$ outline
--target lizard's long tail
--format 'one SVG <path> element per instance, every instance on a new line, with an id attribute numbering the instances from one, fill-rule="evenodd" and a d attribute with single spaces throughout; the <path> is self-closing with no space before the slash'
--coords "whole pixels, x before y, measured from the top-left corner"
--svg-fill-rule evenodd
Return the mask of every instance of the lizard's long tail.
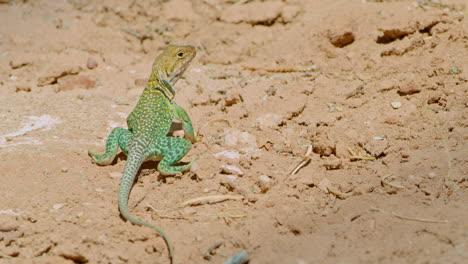
<path id="1" fill-rule="evenodd" d="M 129 150 L 129 152 L 127 160 L 125 166 L 119 189 L 119 194 L 118 203 L 120 212 L 123 217 L 131 222 L 135 224 L 142 225 L 149 227 L 155 230 L 164 239 L 169 251 L 170 263 L 173 263 L 173 250 L 172 245 L 169 239 L 163 230 L 154 225 L 148 223 L 130 214 L 128 207 L 128 200 L 130 191 L 139 168 L 145 159 L 144 149 L 136 146 Z"/>

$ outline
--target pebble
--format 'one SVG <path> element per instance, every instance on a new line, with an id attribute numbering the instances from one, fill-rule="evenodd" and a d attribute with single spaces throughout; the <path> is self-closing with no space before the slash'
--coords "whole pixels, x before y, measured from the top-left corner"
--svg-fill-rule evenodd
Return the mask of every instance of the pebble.
<path id="1" fill-rule="evenodd" d="M 274 128 L 279 126 L 283 120 L 283 116 L 281 115 L 273 114 L 269 113 L 261 116 L 256 119 L 256 126 L 260 129 L 262 130 Z"/>
<path id="2" fill-rule="evenodd" d="M 331 184 L 331 183 L 328 179 L 324 178 L 326 179 L 322 179 L 317 186 L 317 187 L 325 193 L 327 194 L 329 193 L 328 188 Z"/>
<path id="3" fill-rule="evenodd" d="M 60 85 L 58 89 L 60 91 L 71 90 L 79 88 L 84 89 L 89 89 L 94 88 L 96 82 L 89 77 L 87 76 L 71 76 L 63 83 L 65 84 Z"/>
<path id="4" fill-rule="evenodd" d="M 234 150 L 226 150 L 213 154 L 215 158 L 225 157 L 231 159 L 240 159 L 240 153 L 238 151 Z"/>
<path id="5" fill-rule="evenodd" d="M 257 184 L 261 190 L 262 193 L 264 193 L 266 192 L 272 187 L 273 183 L 272 179 L 266 175 L 261 175 L 258 179 Z"/>
<path id="6" fill-rule="evenodd" d="M 59 204 L 55 204 L 51 207 L 55 210 L 57 210 L 63 207 L 65 205 L 62 203 L 57 203 Z"/>
<path id="7" fill-rule="evenodd" d="M 393 109 L 398 109 L 402 106 L 401 102 L 392 102 L 390 103 Z"/>
<path id="8" fill-rule="evenodd" d="M 61 171 L 62 172 L 66 173 L 66 171 L 67 173 L 69 169 L 67 168 L 62 168 Z"/>
<path id="9" fill-rule="evenodd" d="M 87 68 L 89 69 L 93 69 L 97 67 L 98 65 L 97 61 L 92 57 L 88 57 L 87 64 Z"/>
<path id="10" fill-rule="evenodd" d="M 428 178 L 431 179 L 435 178 L 437 175 L 437 174 L 433 172 L 429 172 L 427 175 Z"/>
<path id="11" fill-rule="evenodd" d="M 122 177 L 122 173 L 120 172 L 111 172 L 110 175 L 111 178 L 121 178 Z"/>
<path id="12" fill-rule="evenodd" d="M 257 146 L 256 137 L 248 132 L 242 131 L 235 129 L 229 129 L 225 134 L 224 141 L 225 139 L 225 144 L 229 146 L 241 145 L 245 147 L 256 148 L 257 148 Z"/>
<path id="13" fill-rule="evenodd" d="M 226 174 L 232 175 L 243 176 L 243 174 L 242 170 L 235 166 L 231 165 L 221 165 L 221 173 Z"/>
<path id="14" fill-rule="evenodd" d="M 254 25 L 261 24 L 266 25 L 270 25 L 274 23 L 276 19 L 280 17 L 284 3 L 277 1 L 273 1 L 269 2 L 267 1 L 265 2 L 254 2 L 241 5 L 232 5 L 221 12 L 219 19 L 226 22 L 235 24 L 242 23 L 246 23 Z"/>

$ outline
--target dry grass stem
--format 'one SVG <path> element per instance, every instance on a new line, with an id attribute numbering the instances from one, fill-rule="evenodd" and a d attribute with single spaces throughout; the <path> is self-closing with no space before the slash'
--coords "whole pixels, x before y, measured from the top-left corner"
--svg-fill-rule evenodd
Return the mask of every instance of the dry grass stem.
<path id="1" fill-rule="evenodd" d="M 309 146 L 304 157 L 301 162 L 297 165 L 289 175 L 293 175 L 295 174 L 310 161 L 311 157 L 310 157 L 312 153 L 312 145 L 309 145 Z"/>
<path id="2" fill-rule="evenodd" d="M 228 200 L 241 200 L 245 198 L 244 196 L 240 195 L 214 195 L 212 196 L 199 197 L 185 201 L 179 204 L 179 207 L 192 206 L 207 204 L 212 204 L 222 202 Z"/>
<path id="3" fill-rule="evenodd" d="M 447 223 L 450 221 L 446 220 L 428 219 L 417 218 L 409 217 L 397 214 L 393 212 L 390 212 L 389 214 L 400 219 L 405 220 L 415 221 L 429 223 Z M 387 212 L 381 209 L 373 207 L 371 210 L 376 211 L 383 213 L 387 213 Z"/>

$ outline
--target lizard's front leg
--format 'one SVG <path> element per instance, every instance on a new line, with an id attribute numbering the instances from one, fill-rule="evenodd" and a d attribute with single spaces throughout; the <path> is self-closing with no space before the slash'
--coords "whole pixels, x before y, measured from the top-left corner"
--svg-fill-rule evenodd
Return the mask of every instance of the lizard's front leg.
<path id="1" fill-rule="evenodd" d="M 177 103 L 172 103 L 173 111 L 176 119 L 181 121 L 182 123 L 182 127 L 186 136 L 184 137 L 193 143 L 200 141 L 200 138 L 195 136 L 195 134 L 192 123 L 189 116 L 188 115 L 184 109 L 176 104 Z"/>
<path id="2" fill-rule="evenodd" d="M 126 129 L 118 127 L 112 130 L 107 139 L 106 146 L 106 150 L 104 154 L 99 154 L 95 153 L 88 149 L 89 156 L 90 155 L 95 163 L 99 165 L 107 165 L 111 164 L 115 157 L 120 146 L 124 153 L 127 154 L 127 145 L 132 135 L 131 132 Z"/>

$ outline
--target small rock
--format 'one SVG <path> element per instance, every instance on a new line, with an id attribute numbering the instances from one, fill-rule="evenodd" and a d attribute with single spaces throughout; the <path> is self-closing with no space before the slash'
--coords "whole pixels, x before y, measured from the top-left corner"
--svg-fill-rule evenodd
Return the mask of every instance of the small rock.
<path id="1" fill-rule="evenodd" d="M 38 78 L 38 82 L 37 85 L 39 86 L 43 86 L 52 84 L 56 83 L 59 79 L 64 77 L 68 75 L 74 75 L 78 74 L 81 70 L 82 68 L 78 66 L 70 66 L 64 69 L 50 69 L 45 72 L 44 76 Z"/>
<path id="2" fill-rule="evenodd" d="M 259 187 L 262 193 L 266 193 L 272 186 L 273 184 L 273 180 L 269 177 L 266 175 L 261 175 L 258 179 L 257 184 Z"/>
<path id="3" fill-rule="evenodd" d="M 409 175 L 407 178 L 408 182 L 412 183 L 414 185 L 418 185 L 422 183 L 423 181 L 424 180 L 420 177 L 413 175 Z"/>
<path id="4" fill-rule="evenodd" d="M 98 64 L 96 60 L 92 57 L 88 57 L 87 63 L 87 67 L 88 69 L 92 69 L 96 68 Z"/>
<path id="5" fill-rule="evenodd" d="M 95 82 L 95 81 L 90 78 L 86 76 L 69 76 L 71 77 L 67 78 L 61 86 L 59 86 L 58 90 L 61 91 L 71 90 L 80 88 L 85 89 L 89 89 L 94 88 Z"/>
<path id="6" fill-rule="evenodd" d="M 239 176 L 243 176 L 243 173 L 238 167 L 230 165 L 221 165 L 221 173 L 224 174 L 235 175 Z"/>
<path id="7" fill-rule="evenodd" d="M 64 168 L 61 169 L 61 172 L 65 173 L 68 172 L 69 169 L 64 167 Z"/>
<path id="8" fill-rule="evenodd" d="M 63 207 L 65 204 L 61 203 L 57 203 L 59 204 L 55 204 L 51 207 L 55 210 L 57 210 Z"/>
<path id="9" fill-rule="evenodd" d="M 147 84 L 148 80 L 147 78 L 138 78 L 137 80 L 136 78 L 134 82 L 136 86 L 141 87 L 145 86 Z"/>
<path id="10" fill-rule="evenodd" d="M 84 256 L 81 254 L 77 252 L 63 252 L 59 253 L 59 255 L 64 258 L 72 261 L 75 263 L 87 263 L 88 261 L 88 259 Z"/>
<path id="11" fill-rule="evenodd" d="M 256 119 L 256 126 L 261 130 L 269 129 L 277 127 L 281 124 L 283 120 L 283 116 L 282 115 L 272 114 L 266 114 L 261 116 Z"/>
<path id="12" fill-rule="evenodd" d="M 402 105 L 402 103 L 400 102 L 391 102 L 390 105 L 391 105 L 393 109 L 399 109 Z"/>
<path id="13" fill-rule="evenodd" d="M 226 150 L 213 154 L 213 156 L 217 158 L 224 157 L 228 158 L 229 159 L 240 159 L 240 155 L 238 151 L 234 150 Z"/>
<path id="14" fill-rule="evenodd" d="M 238 179 L 238 177 L 234 175 L 227 175 L 226 178 L 231 181 L 234 181 Z"/>
<path id="15" fill-rule="evenodd" d="M 342 169 L 343 167 L 342 160 L 340 159 L 331 159 L 333 160 L 328 160 L 322 165 L 328 170 L 335 170 Z"/>
<path id="16" fill-rule="evenodd" d="M 435 178 L 437 175 L 437 174 L 433 172 L 429 172 L 427 175 L 428 178 L 431 179 Z"/>
<path id="17" fill-rule="evenodd" d="M 4 243 L 6 247 L 10 246 L 12 242 L 16 240 L 18 238 L 23 237 L 24 233 L 20 231 L 15 231 L 13 232 L 9 232 L 5 234 L 1 237 L 4 241 Z"/>
<path id="18" fill-rule="evenodd" d="M 339 33 L 333 32 L 329 32 L 328 37 L 330 41 L 335 47 L 342 48 L 354 42 L 355 38 L 353 33 L 351 32 L 345 32 Z"/>
<path id="19" fill-rule="evenodd" d="M 405 81 L 403 81 L 399 88 L 397 92 L 400 96 L 410 95 L 413 94 L 418 93 L 422 90 L 421 89 L 415 81 L 411 79 Z"/>
<path id="20" fill-rule="evenodd" d="M 120 172 L 111 172 L 110 175 L 111 178 L 121 178 L 122 177 L 122 173 Z"/>
<path id="21" fill-rule="evenodd" d="M 239 129 L 229 129 L 225 134 L 224 141 L 225 139 L 225 144 L 229 146 L 234 146 L 238 145 L 246 147 L 255 148 L 257 147 L 256 137 L 253 135 L 247 132 L 238 130 Z"/>
<path id="22" fill-rule="evenodd" d="M 241 98 L 239 94 L 235 94 L 229 93 L 224 99 L 224 103 L 226 107 L 228 107 L 238 103 L 240 100 L 241 102 Z"/>
<path id="23" fill-rule="evenodd" d="M 283 3 L 279 1 L 272 1 L 270 2 L 253 2 L 242 5 L 233 5 L 223 10 L 219 18 L 221 20 L 230 23 L 246 23 L 254 25 L 260 24 L 263 25 L 270 25 L 274 23 L 281 15 Z"/>
<path id="24" fill-rule="evenodd" d="M 100 188 L 96 188 L 95 191 L 99 193 L 104 192 L 104 189 Z"/>
<path id="25" fill-rule="evenodd" d="M 327 179 L 325 178 L 321 180 L 317 186 L 317 187 L 325 193 L 328 194 L 329 192 L 328 188 L 331 184 L 331 182 Z"/>

